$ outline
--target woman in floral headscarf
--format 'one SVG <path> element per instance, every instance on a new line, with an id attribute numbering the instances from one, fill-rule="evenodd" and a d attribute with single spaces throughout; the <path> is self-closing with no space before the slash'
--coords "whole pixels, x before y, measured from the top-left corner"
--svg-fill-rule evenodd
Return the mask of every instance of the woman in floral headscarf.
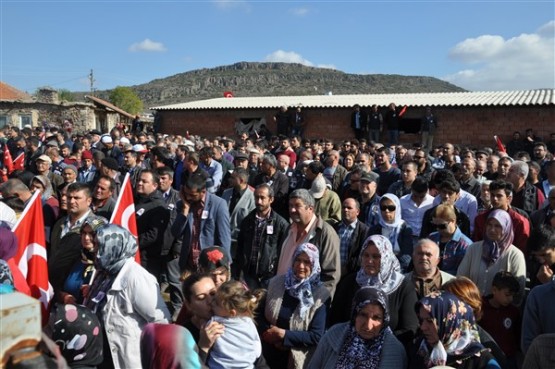
<path id="1" fill-rule="evenodd" d="M 404 347 L 395 337 L 389 325 L 390 319 L 387 297 L 383 292 L 374 287 L 363 287 L 357 291 L 352 302 L 350 322 L 337 324 L 328 330 L 320 342 L 317 349 L 312 358 L 308 367 L 310 369 L 353 369 L 357 368 L 380 369 L 403 369 L 407 367 L 407 359 Z"/>
<path id="2" fill-rule="evenodd" d="M 339 282 L 333 301 L 351 301 L 357 290 L 363 287 L 371 286 L 379 289 L 387 295 L 390 312 L 390 326 L 396 336 L 403 344 L 407 344 L 411 341 L 418 326 L 417 318 L 414 312 L 414 305 L 417 301 L 416 292 L 410 281 L 404 278 L 397 258 L 393 252 L 391 242 L 385 237 L 381 235 L 374 235 L 367 238 L 361 249 L 360 260 L 361 270 L 347 275 Z M 345 303 L 331 305 L 330 322 L 334 324 L 348 321 L 350 316 L 350 309 Z"/>
<path id="3" fill-rule="evenodd" d="M 309 243 L 303 243 L 295 250 L 290 267 L 285 275 L 275 277 L 270 281 L 267 294 L 264 315 L 265 320 L 259 323 L 263 345 L 263 354 L 271 368 L 304 368 L 325 330 L 328 309 L 330 302 L 330 294 L 320 281 L 319 249 L 314 245 Z"/>
<path id="4" fill-rule="evenodd" d="M 83 305 L 89 308 L 98 315 L 104 329 L 104 361 L 102 367 L 129 368 L 141 368 L 140 341 L 141 331 L 146 324 L 151 322 L 162 323 L 168 323 L 170 317 L 169 312 L 161 296 L 159 286 L 155 278 L 133 259 L 138 249 L 135 239 L 129 231 L 117 225 L 109 224 L 97 228 L 95 242 L 97 249 L 97 253 L 95 261 L 96 275 Z"/>
<path id="5" fill-rule="evenodd" d="M 505 211 L 500 209 L 495 209 L 489 214 L 486 223 L 486 227 L 483 241 L 479 241 L 474 243 L 469 246 L 464 257 L 459 266 L 457 272 L 457 276 L 465 276 L 472 280 L 478 287 L 482 296 L 490 295 L 493 278 L 497 272 L 503 270 L 511 273 L 519 280 L 520 290 L 514 300 L 517 305 L 523 300 L 526 275 L 526 264 L 524 255 L 522 251 L 512 244 L 514 237 L 512 221 L 509 214 Z"/>
<path id="6" fill-rule="evenodd" d="M 435 292 L 423 298 L 414 306 L 419 319 L 422 336 L 416 341 L 411 357 L 410 367 L 416 369 L 424 369 L 442 365 L 460 369 L 501 369 L 491 352 L 480 343 L 476 324 L 472 308 L 450 292 Z"/>

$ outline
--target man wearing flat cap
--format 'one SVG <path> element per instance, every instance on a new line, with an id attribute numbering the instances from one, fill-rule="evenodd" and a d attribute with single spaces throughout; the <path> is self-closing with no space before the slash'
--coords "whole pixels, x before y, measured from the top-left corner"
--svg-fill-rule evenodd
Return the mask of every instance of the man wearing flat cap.
<path id="1" fill-rule="evenodd" d="M 109 157 L 105 157 L 105 158 L 101 160 L 100 174 L 107 176 L 113 179 L 115 183 L 115 187 L 112 196 L 116 200 L 118 196 L 121 189 L 122 182 L 121 175 L 119 171 L 119 166 L 117 162 L 114 158 Z"/>

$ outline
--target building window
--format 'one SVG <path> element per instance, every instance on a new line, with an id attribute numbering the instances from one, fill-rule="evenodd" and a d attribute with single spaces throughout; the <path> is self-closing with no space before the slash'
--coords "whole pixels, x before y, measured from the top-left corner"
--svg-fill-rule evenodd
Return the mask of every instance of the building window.
<path id="1" fill-rule="evenodd" d="M 20 129 L 24 127 L 25 125 L 29 125 L 32 126 L 32 115 L 28 114 L 30 115 L 20 115 L 19 118 L 19 127 Z"/>
<path id="2" fill-rule="evenodd" d="M 4 115 L 0 115 L 0 129 L 4 128 L 8 123 L 8 117 Z"/>

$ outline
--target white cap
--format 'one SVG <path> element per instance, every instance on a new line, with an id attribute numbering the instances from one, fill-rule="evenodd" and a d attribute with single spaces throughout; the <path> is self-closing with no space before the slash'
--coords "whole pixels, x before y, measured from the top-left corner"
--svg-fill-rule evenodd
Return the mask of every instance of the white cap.
<path id="1" fill-rule="evenodd" d="M 101 138 L 101 143 L 113 143 L 113 141 L 110 135 L 103 135 Z"/>
<path id="2" fill-rule="evenodd" d="M 322 198 L 326 189 L 326 183 L 325 179 L 322 175 L 318 175 L 313 181 L 311 187 L 309 191 L 315 199 L 319 199 Z"/>

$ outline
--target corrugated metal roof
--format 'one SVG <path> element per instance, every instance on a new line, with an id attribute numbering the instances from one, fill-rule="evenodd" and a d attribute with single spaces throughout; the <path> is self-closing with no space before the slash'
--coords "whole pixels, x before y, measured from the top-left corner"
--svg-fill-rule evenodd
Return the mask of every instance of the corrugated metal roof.
<path id="1" fill-rule="evenodd" d="M 249 97 L 217 98 L 163 106 L 151 107 L 150 110 L 191 110 L 236 109 L 277 108 L 284 105 L 291 106 L 296 106 L 300 105 L 306 108 L 321 108 L 325 107 L 334 108 L 352 107 L 355 103 L 364 106 L 370 106 L 374 104 L 381 106 L 386 106 L 393 102 L 399 106 L 407 105 L 412 106 L 498 106 L 555 105 L 555 89 L 540 89 L 538 90 L 478 92 L 428 93 L 400 94 L 337 95 L 293 96 Z"/>

